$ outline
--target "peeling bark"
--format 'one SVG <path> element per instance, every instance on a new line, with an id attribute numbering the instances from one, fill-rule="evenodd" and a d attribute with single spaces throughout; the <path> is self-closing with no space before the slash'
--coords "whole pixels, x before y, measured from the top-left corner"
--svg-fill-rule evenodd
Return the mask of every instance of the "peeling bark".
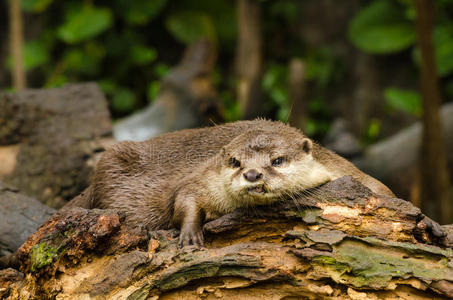
<path id="1" fill-rule="evenodd" d="M 259 207 L 251 211 L 239 210 L 204 225 L 206 248 L 198 249 L 191 247 L 177 249 L 177 230 L 147 232 L 142 228 L 128 228 L 122 224 L 124 216 L 112 210 L 87 210 L 78 208 L 58 213 L 40 228 L 18 251 L 22 273 L 15 273 L 10 269 L 0 271 L 0 296 L 9 299 L 39 298 L 78 299 L 196 299 L 200 297 L 234 299 L 281 299 L 287 297 L 318 299 L 372 299 L 392 297 L 403 299 L 425 299 L 453 297 L 453 230 L 448 226 L 442 227 L 425 217 L 418 208 L 401 199 L 379 197 L 350 177 L 344 177 L 320 187 L 312 196 L 304 196 L 293 201 L 284 201 L 271 207 Z"/>

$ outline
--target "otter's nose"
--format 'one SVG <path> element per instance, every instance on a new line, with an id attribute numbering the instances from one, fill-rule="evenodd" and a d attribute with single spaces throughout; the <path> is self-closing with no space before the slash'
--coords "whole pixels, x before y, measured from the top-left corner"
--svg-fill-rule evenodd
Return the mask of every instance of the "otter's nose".
<path id="1" fill-rule="evenodd" d="M 262 178 L 262 173 L 260 173 L 257 171 L 253 169 L 251 170 L 249 170 L 243 174 L 244 178 L 248 181 L 250 182 L 254 182 Z"/>

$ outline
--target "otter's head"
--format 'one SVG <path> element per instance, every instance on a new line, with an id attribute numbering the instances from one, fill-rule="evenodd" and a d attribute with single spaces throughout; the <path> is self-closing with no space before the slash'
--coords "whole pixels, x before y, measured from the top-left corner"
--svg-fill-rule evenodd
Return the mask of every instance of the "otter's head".
<path id="1" fill-rule="evenodd" d="M 303 190 L 318 186 L 331 180 L 328 171 L 312 157 L 313 142 L 297 131 L 281 133 L 275 131 L 253 130 L 242 134 L 234 139 L 222 149 L 222 176 L 225 189 L 232 199 L 237 202 L 238 206 L 250 206 L 271 203 L 286 196 L 291 196 Z"/>

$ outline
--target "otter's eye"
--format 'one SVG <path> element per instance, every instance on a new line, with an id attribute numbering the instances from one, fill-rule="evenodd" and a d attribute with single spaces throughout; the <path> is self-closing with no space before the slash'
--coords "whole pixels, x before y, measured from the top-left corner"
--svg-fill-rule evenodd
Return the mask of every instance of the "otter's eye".
<path id="1" fill-rule="evenodd" d="M 233 157 L 231 157 L 228 162 L 229 166 L 233 167 L 234 168 L 239 168 L 241 165 L 240 161 L 239 161 Z"/>
<path id="2" fill-rule="evenodd" d="M 271 162 L 273 167 L 282 165 L 285 160 L 285 158 L 283 157 L 279 157 L 277 158 L 273 160 L 271 160 L 273 161 Z"/>

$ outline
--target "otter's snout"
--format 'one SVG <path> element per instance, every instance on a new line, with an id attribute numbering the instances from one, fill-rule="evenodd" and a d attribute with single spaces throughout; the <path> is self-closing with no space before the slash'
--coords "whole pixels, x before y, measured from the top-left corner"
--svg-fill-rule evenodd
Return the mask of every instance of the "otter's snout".
<path id="1" fill-rule="evenodd" d="M 262 178 L 263 174 L 261 173 L 260 173 L 254 169 L 250 170 L 249 170 L 243 174 L 244 178 L 248 181 L 250 182 L 254 182 Z"/>

